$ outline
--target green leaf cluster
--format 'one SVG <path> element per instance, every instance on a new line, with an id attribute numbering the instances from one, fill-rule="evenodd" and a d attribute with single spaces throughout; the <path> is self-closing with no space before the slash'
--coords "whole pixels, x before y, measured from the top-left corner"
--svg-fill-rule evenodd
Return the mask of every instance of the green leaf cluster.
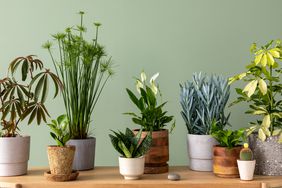
<path id="1" fill-rule="evenodd" d="M 244 136 L 245 129 L 241 129 L 233 131 L 231 130 L 224 130 L 220 128 L 214 123 L 212 126 L 212 130 L 211 133 L 212 137 L 216 139 L 218 141 L 220 146 L 229 148 L 230 149 L 237 146 L 241 145 L 244 139 L 245 134 Z"/>
<path id="2" fill-rule="evenodd" d="M 70 138 L 70 134 L 68 129 L 69 121 L 67 115 L 63 114 L 63 115 L 58 116 L 56 120 L 51 120 L 51 123 L 47 124 L 52 131 L 53 132 L 50 132 L 51 137 L 55 140 L 58 146 L 65 146 L 67 142 Z"/>
<path id="3" fill-rule="evenodd" d="M 144 131 L 157 131 L 161 130 L 171 122 L 174 118 L 173 116 L 169 116 L 167 115 L 167 111 L 163 111 L 163 108 L 167 102 L 162 103 L 158 106 L 157 99 L 157 95 L 160 94 L 159 90 L 160 89 L 153 84 L 149 85 L 150 84 L 146 84 L 145 80 L 140 81 L 138 78 L 137 82 L 137 86 L 140 85 L 140 87 L 137 87 L 137 91 L 140 91 L 139 96 L 135 95 L 131 90 L 127 88 L 126 90 L 128 95 L 130 99 L 140 112 L 141 113 L 137 115 L 136 113 L 129 112 L 124 114 L 132 116 L 132 121 L 136 124 L 140 125 Z M 172 131 L 175 126 L 175 120 L 172 124 L 171 131 Z"/>
<path id="4" fill-rule="evenodd" d="M 192 81 L 188 81 L 182 85 L 180 85 L 180 102 L 182 109 L 181 114 L 184 120 L 189 134 L 206 135 L 211 134 L 211 128 L 214 121 L 220 129 L 224 129 L 228 122 L 230 115 L 231 114 L 225 115 L 225 108 L 229 98 L 230 94 L 230 87 L 227 79 L 221 76 L 214 75 L 210 76 L 200 73 L 194 73 Z"/>
<path id="5" fill-rule="evenodd" d="M 113 146 L 121 155 L 122 156 L 128 158 L 137 158 L 142 156 L 145 155 L 150 148 L 152 141 L 152 136 L 150 131 L 144 138 L 141 138 L 142 130 L 141 128 L 136 135 L 128 128 L 127 127 L 125 133 L 112 131 L 114 135 L 110 134 L 109 135 L 110 139 Z"/>
<path id="6" fill-rule="evenodd" d="M 256 44 L 253 44 L 251 48 L 252 57 L 252 61 L 246 68 L 246 72 L 241 73 L 228 79 L 230 83 L 240 80 L 247 83 L 243 89 L 239 88 L 235 88 L 238 95 L 237 99 L 230 105 L 234 105 L 241 102 L 245 102 L 249 104 L 249 109 L 245 113 L 257 116 L 262 116 L 255 122 L 250 122 L 250 127 L 246 130 L 248 135 L 254 132 L 258 132 L 258 137 L 263 141 L 270 136 L 279 136 L 279 142 L 282 142 L 282 102 L 281 98 L 282 88 L 282 84 L 280 83 L 282 70 L 280 65 L 281 61 L 282 53 L 281 40 L 277 40 L 275 41 L 271 41 L 265 45 L 258 48 Z"/>
<path id="7" fill-rule="evenodd" d="M 49 40 L 42 46 L 47 49 L 50 55 L 58 76 L 62 80 L 64 88 L 62 92 L 66 111 L 68 117 L 70 122 L 69 124 L 69 128 L 72 138 L 79 139 L 83 139 L 88 137 L 92 113 L 104 88 L 107 81 L 114 73 L 112 69 L 112 63 L 111 58 L 107 58 L 107 56 L 103 46 L 98 43 L 98 33 L 100 24 L 93 24 L 96 29 L 93 40 L 88 41 L 83 37 L 87 29 L 83 25 L 83 15 L 80 11 L 81 20 L 80 25 L 73 27 L 69 27 L 65 29 L 65 32 L 59 33 L 52 35 L 58 47 L 57 51 L 58 59 L 53 53 L 52 44 Z"/>
<path id="8" fill-rule="evenodd" d="M 27 118 L 28 118 L 28 124 L 31 124 L 35 119 L 38 126 L 42 121 L 46 122 L 47 117 L 49 114 L 45 106 L 45 102 L 46 102 L 49 91 L 50 80 L 55 88 L 54 99 L 58 94 L 59 90 L 62 89 L 62 84 L 59 78 L 53 73 L 49 69 L 45 69 L 42 61 L 37 58 L 33 54 L 25 57 L 17 57 L 10 63 L 8 71 L 8 76 L 0 80 L 0 113 L 2 114 L 1 118 L 2 132 L 3 130 L 2 136 L 7 137 L 13 137 L 17 135 L 18 127 L 19 122 Z M 18 69 L 20 69 L 21 77 L 19 80 L 16 75 Z"/>

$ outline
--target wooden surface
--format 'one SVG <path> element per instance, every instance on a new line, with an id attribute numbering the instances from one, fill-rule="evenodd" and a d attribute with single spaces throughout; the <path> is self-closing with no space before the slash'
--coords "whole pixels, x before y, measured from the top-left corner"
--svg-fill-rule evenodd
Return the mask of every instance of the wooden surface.
<path id="1" fill-rule="evenodd" d="M 133 181 L 126 180 L 120 175 L 117 167 L 96 167 L 95 170 L 89 171 L 81 171 L 77 180 L 70 182 L 53 182 L 47 181 L 43 175 L 48 169 L 44 168 L 35 168 L 28 171 L 28 175 L 15 177 L 0 177 L 0 188 L 20 188 L 18 187 L 27 188 L 67 188 L 94 188 L 145 188 L 167 188 L 171 187 L 180 188 L 248 188 L 270 188 L 274 187 L 277 188 L 282 185 L 282 176 L 276 176 L 272 177 L 268 176 L 255 176 L 254 181 L 241 181 L 237 178 L 220 178 L 215 176 L 210 172 L 197 172 L 189 170 L 187 167 L 170 167 L 170 172 L 175 172 L 181 175 L 181 181 L 171 181 L 167 180 L 167 174 L 143 175 L 142 179 Z"/>

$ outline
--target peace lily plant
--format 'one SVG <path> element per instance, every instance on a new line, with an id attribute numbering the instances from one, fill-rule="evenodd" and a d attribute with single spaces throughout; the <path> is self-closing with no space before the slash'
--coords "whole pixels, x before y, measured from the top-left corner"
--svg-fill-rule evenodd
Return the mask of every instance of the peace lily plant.
<path id="1" fill-rule="evenodd" d="M 250 110 L 246 111 L 246 113 L 255 115 L 262 116 L 262 118 L 256 122 L 250 122 L 251 126 L 247 130 L 247 136 L 254 132 L 258 132 L 258 137 L 263 141 L 265 141 L 267 137 L 279 135 L 279 142 L 282 143 L 282 101 L 281 99 L 282 85 L 280 81 L 282 70 L 279 64 L 281 61 L 281 43 L 280 39 L 275 41 L 271 41 L 267 44 L 259 48 L 258 49 L 255 43 L 251 46 L 251 52 L 254 56 L 252 62 L 246 67 L 247 69 L 246 71 L 240 74 L 234 76 L 229 79 L 230 84 L 236 81 L 241 80 L 248 83 L 246 85 L 243 89 L 237 88 L 236 87 L 236 91 L 239 96 L 231 105 L 238 103 L 243 101 L 249 103 Z"/>

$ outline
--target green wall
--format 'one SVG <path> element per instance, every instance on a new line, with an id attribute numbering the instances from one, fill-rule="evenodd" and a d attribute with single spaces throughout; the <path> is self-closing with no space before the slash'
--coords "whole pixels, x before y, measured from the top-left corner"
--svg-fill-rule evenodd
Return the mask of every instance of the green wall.
<path id="1" fill-rule="evenodd" d="M 14 57 L 22 55 L 36 54 L 45 62 L 47 67 L 53 68 L 48 53 L 40 47 L 46 40 L 51 39 L 50 35 L 79 22 L 79 16 L 75 13 L 82 9 L 86 12 L 85 22 L 88 27 L 95 20 L 103 24 L 100 34 L 100 40 L 106 47 L 107 51 L 113 58 L 116 68 L 116 74 L 108 84 L 95 110 L 93 117 L 93 135 L 97 137 L 96 165 L 117 165 L 117 154 L 110 144 L 108 136 L 109 129 L 123 129 L 127 126 L 131 128 L 135 127 L 128 117 L 121 114 L 124 112 L 136 110 L 128 99 L 125 91 L 125 87 L 134 88 L 134 82 L 132 77 L 138 75 L 142 68 L 151 75 L 156 72 L 160 72 L 159 83 L 165 100 L 168 100 L 167 111 L 176 117 L 177 126 L 174 132 L 170 136 L 170 165 L 187 165 L 186 142 L 186 129 L 180 115 L 179 94 L 179 83 L 191 78 L 193 72 L 199 71 L 222 74 L 226 76 L 230 76 L 241 71 L 250 59 L 249 52 L 249 45 L 255 41 L 262 44 L 271 39 L 281 38 L 282 1 L 278 0 L 265 1 L 253 0 L 157 0 L 26 0 L 0 0 L 0 73 L 1 77 L 5 75 L 8 64 Z M 33 125 L 27 126 L 23 123 L 21 127 L 23 133 L 31 135 L 32 139 L 31 157 L 30 162 L 31 166 L 47 166 L 46 146 L 55 143 L 50 139 L 48 128 L 44 125 L 39 126 Z M 247 126 L 248 117 L 243 113 L 245 106 L 238 106 L 227 109 L 232 112 L 231 123 L 234 128 Z M 61 97 L 47 103 L 51 114 L 54 117 L 65 112 Z"/>

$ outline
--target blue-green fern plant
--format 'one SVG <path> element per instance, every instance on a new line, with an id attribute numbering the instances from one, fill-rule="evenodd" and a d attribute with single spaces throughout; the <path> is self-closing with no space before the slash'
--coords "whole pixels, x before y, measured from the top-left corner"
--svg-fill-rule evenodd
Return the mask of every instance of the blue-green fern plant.
<path id="1" fill-rule="evenodd" d="M 225 112 L 225 107 L 228 101 L 230 94 L 230 87 L 228 84 L 228 79 L 221 76 L 214 75 L 210 76 L 200 73 L 194 73 L 192 81 L 188 81 L 182 85 L 180 83 L 180 103 L 182 107 L 181 114 L 184 120 L 189 134 L 203 135 L 207 135 L 211 134 L 212 126 L 215 123 L 221 130 L 228 124 L 228 120 L 230 116 L 230 112 L 226 117 Z"/>

